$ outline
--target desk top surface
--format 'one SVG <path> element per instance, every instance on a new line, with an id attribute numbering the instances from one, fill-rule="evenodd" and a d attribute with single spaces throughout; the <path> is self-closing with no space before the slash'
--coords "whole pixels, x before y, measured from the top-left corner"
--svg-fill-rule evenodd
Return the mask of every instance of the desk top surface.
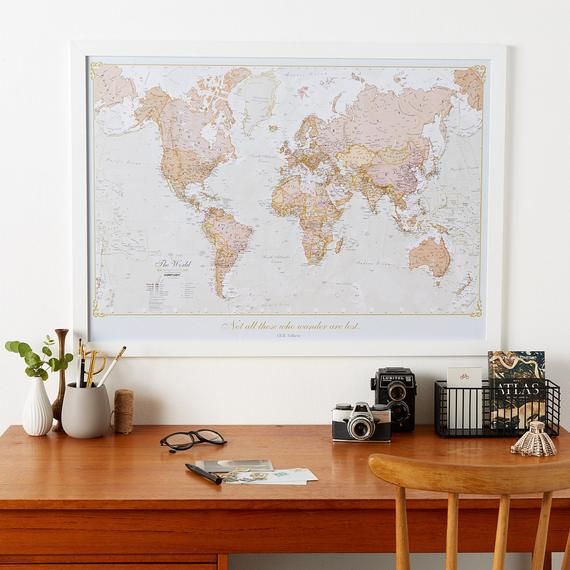
<path id="1" fill-rule="evenodd" d="M 293 508 L 304 509 L 393 508 L 394 488 L 374 477 L 368 467 L 368 455 L 378 452 L 444 461 L 454 464 L 523 464 L 570 460 L 570 434 L 563 429 L 555 441 L 560 454 L 547 458 L 522 457 L 510 454 L 510 447 L 517 438 L 475 438 L 449 439 L 437 437 L 431 426 L 418 426 L 414 434 L 394 434 L 391 444 L 349 443 L 331 443 L 330 426 L 209 426 L 221 432 L 228 441 L 226 446 L 197 445 L 189 451 L 172 454 L 158 443 L 166 434 L 179 430 L 197 429 L 201 426 L 137 426 L 131 435 L 110 435 L 100 439 L 78 440 L 53 432 L 45 437 L 28 437 L 19 426 L 11 426 L 0 439 L 0 509 L 52 508 L 75 509 L 81 508 L 126 509 Z M 271 459 L 275 468 L 307 467 L 320 479 L 303 486 L 214 485 L 188 471 L 184 464 L 207 459 L 266 459 Z M 441 495 L 420 491 L 409 491 L 410 506 L 424 508 L 446 500 Z M 570 490 L 555 494 L 557 500 L 570 504 Z M 482 498 L 477 504 L 484 507 Z"/>

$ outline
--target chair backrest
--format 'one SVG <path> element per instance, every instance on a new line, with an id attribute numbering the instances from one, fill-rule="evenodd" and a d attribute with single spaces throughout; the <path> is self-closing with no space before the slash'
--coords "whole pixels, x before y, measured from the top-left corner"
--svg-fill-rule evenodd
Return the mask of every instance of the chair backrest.
<path id="1" fill-rule="evenodd" d="M 500 495 L 500 501 L 493 562 L 493 570 L 503 570 L 506 548 L 510 500 L 511 494 L 543 494 L 538 530 L 536 535 L 531 570 L 543 570 L 552 497 L 554 491 L 570 488 L 570 461 L 563 461 L 508 465 L 461 465 L 430 461 L 424 461 L 383 454 L 372 454 L 369 459 L 369 466 L 377 477 L 396 486 L 396 570 L 410 570 L 405 493 L 405 488 L 448 493 L 448 506 L 446 552 L 446 570 L 456 570 L 458 546 L 458 494 L 473 494 Z M 565 552 L 565 561 L 569 558 L 570 539 Z"/>

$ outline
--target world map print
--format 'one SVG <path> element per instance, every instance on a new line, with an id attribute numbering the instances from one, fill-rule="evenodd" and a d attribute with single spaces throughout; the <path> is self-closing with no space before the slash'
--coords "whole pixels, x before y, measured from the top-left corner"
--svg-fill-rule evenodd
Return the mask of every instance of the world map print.
<path id="1" fill-rule="evenodd" d="M 461 315 L 478 319 L 482 314 L 482 264 L 486 65 L 389 64 L 340 61 L 336 63 L 252 62 L 224 64 L 204 62 L 139 62 L 132 58 L 90 58 L 89 71 L 93 276 L 92 317 L 99 318 L 126 315 L 365 315 Z"/>

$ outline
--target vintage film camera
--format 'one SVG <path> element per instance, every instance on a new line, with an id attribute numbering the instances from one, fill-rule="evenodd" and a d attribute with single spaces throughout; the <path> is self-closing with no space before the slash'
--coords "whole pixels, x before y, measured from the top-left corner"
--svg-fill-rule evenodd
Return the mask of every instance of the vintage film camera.
<path id="1" fill-rule="evenodd" d="M 359 442 L 389 442 L 391 435 L 391 416 L 390 411 L 387 406 L 374 405 L 371 409 L 368 404 L 364 402 L 358 402 L 353 406 L 346 404 L 337 404 L 335 408 L 332 412 L 332 439 L 336 442 L 354 441 Z"/>
<path id="2" fill-rule="evenodd" d="M 404 432 L 413 431 L 415 426 L 415 399 L 417 391 L 417 387 L 414 375 L 409 368 L 397 367 L 380 368 L 376 373 L 375 377 L 371 379 L 371 389 L 375 391 L 375 401 L 376 405 L 387 405 L 391 412 L 392 431 Z"/>

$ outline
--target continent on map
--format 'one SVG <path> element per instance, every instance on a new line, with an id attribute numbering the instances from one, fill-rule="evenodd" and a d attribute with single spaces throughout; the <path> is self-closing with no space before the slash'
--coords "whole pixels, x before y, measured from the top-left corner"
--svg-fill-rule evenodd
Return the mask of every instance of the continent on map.
<path id="1" fill-rule="evenodd" d="M 250 76 L 251 72 L 244 68 L 234 68 L 223 76 L 200 79 L 184 98 L 173 98 L 157 86 L 147 92 L 135 114 L 139 125 L 148 120 L 156 123 L 160 132 L 162 147 L 161 169 L 164 176 L 178 197 L 187 202 L 186 189 L 191 184 L 203 184 L 217 166 L 235 157 L 235 149 L 231 140 L 230 131 L 235 121 L 233 113 L 227 101 L 228 95 L 238 84 Z"/>
<path id="2" fill-rule="evenodd" d="M 472 67 L 464 70 L 456 70 L 454 73 L 454 81 L 460 88 L 460 92 L 467 96 L 469 104 L 476 110 L 481 111 L 483 107 L 483 98 L 484 88 L 483 79 L 478 72 L 476 68 Z"/>
<path id="3" fill-rule="evenodd" d="M 204 209 L 199 199 L 195 195 L 187 196 L 187 187 L 192 184 L 203 185 L 217 166 L 235 158 L 235 149 L 229 132 L 235 123 L 234 115 L 228 103 L 228 96 L 236 86 L 251 76 L 251 72 L 245 68 L 235 68 L 220 76 L 213 76 L 197 81 L 184 98 L 173 98 L 159 87 L 153 87 L 147 92 L 135 114 L 139 125 L 151 120 L 159 127 L 162 149 L 161 172 L 178 198 L 200 212 Z M 234 265 L 239 255 L 247 245 L 253 229 L 236 221 L 232 215 L 219 208 L 207 208 L 202 225 L 202 229 L 215 250 L 215 291 L 220 298 L 224 298 L 223 289 L 225 277 Z"/>
<path id="4" fill-rule="evenodd" d="M 445 130 L 444 119 L 451 109 L 451 97 L 454 91 L 441 87 L 435 87 L 426 91 L 419 89 L 404 89 L 401 94 L 379 91 L 375 86 L 367 85 L 359 94 L 354 103 L 348 107 L 344 114 L 330 121 L 318 123 L 315 139 L 318 148 L 334 161 L 338 153 L 346 153 L 354 145 L 358 145 L 372 153 L 369 161 L 351 169 L 357 177 L 369 176 L 371 184 L 377 188 L 392 186 L 394 190 L 407 194 L 416 192 L 418 188 L 417 170 L 422 168 L 428 157 L 431 147 L 429 139 L 423 135 L 424 126 L 435 122 L 436 116 L 440 118 L 440 129 Z"/>
<path id="5" fill-rule="evenodd" d="M 403 224 L 401 212 L 408 210 L 408 197 L 418 192 L 423 178 L 427 176 L 426 166 L 432 147 L 430 140 L 423 132 L 425 127 L 439 120 L 439 128 L 444 137 L 446 133 L 445 119 L 452 108 L 451 98 L 455 91 L 444 87 L 434 87 L 428 90 L 404 88 L 400 94 L 389 91 L 381 91 L 375 86 L 366 84 L 343 114 L 327 121 L 315 115 L 309 115 L 302 122 L 294 137 L 295 146 L 292 150 L 287 142 L 280 150 L 288 162 L 281 170 L 281 180 L 274 189 L 272 205 L 276 215 L 297 217 L 303 233 L 302 241 L 307 261 L 312 264 L 321 263 L 333 238 L 333 227 L 343 214 L 343 207 L 357 192 L 364 196 L 372 213 L 376 215 L 378 202 L 385 196 L 391 203 L 396 214 L 393 218 Z M 336 199 L 331 198 L 332 191 Z"/>
<path id="6" fill-rule="evenodd" d="M 100 110 L 105 107 L 109 107 L 122 102 L 126 97 L 133 97 L 137 95 L 135 86 L 132 80 L 122 76 L 122 72 L 121 67 L 113 64 L 93 63 L 90 68 L 93 82 L 93 98 L 95 109 Z"/>
<path id="7" fill-rule="evenodd" d="M 215 291 L 220 298 L 224 298 L 223 290 L 225 277 L 234 266 L 239 256 L 247 247 L 253 229 L 247 225 L 237 222 L 233 216 L 220 208 L 209 208 L 205 213 L 205 217 L 202 224 L 202 228 L 207 238 L 214 248 L 215 252 L 214 271 Z"/>
<path id="8" fill-rule="evenodd" d="M 341 217 L 343 210 L 338 203 L 333 202 L 326 190 L 326 185 L 315 183 L 310 192 L 301 191 L 301 181 L 300 176 L 294 176 L 282 182 L 273 193 L 272 206 L 276 214 L 280 216 L 288 216 L 292 215 L 298 218 L 303 233 L 302 244 L 307 262 L 314 265 L 319 264 L 325 255 L 329 245 L 333 240 L 333 225 Z"/>
<path id="9" fill-rule="evenodd" d="M 441 237 L 437 243 L 435 238 L 430 237 L 411 250 L 409 254 L 409 268 L 412 270 L 423 266 L 427 267 L 434 277 L 439 278 L 443 277 L 447 271 L 450 264 L 451 258 L 444 241 Z"/>

